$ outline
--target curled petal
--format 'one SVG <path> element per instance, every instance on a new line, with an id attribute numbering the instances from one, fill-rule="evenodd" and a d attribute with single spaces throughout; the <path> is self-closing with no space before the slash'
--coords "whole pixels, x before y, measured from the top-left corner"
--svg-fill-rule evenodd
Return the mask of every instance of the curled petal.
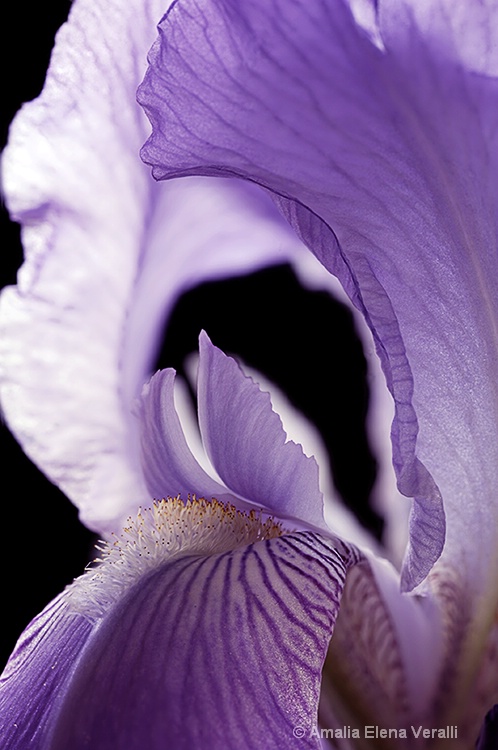
<path id="1" fill-rule="evenodd" d="M 153 125 L 153 133 L 142 152 L 158 178 L 197 173 L 234 175 L 255 181 L 274 192 L 281 209 L 326 267 L 337 276 L 370 326 L 396 406 L 392 435 L 394 460 L 400 491 L 415 498 L 410 545 L 404 567 L 404 586 L 410 588 L 423 580 L 445 546 L 445 556 L 478 595 L 491 584 L 488 564 L 474 553 L 476 543 L 486 548 L 496 562 L 496 517 L 498 392 L 496 387 L 498 310 L 496 216 L 498 163 L 496 107 L 497 82 L 487 74 L 496 71 L 496 13 L 490 2 L 480 4 L 477 13 L 465 13 L 463 1 L 450 6 L 449 1 L 385 3 L 362 5 L 371 13 L 353 12 L 345 0 L 312 3 L 250 2 L 186 0 L 173 6 L 162 22 L 140 97 Z"/>

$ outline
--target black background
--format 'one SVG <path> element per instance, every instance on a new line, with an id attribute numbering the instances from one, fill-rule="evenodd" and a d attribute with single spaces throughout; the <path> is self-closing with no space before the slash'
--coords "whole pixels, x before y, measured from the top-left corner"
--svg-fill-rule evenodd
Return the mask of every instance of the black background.
<path id="1" fill-rule="evenodd" d="M 93 536 L 77 521 L 77 511 L 68 501 L 26 458 L 3 424 L 0 430 L 3 483 L 2 492 L 2 540 L 3 560 L 1 581 L 2 625 L 0 644 L 0 662 L 5 662 L 23 628 L 72 578 L 82 572 L 93 545 Z M 42 3 L 28 0 L 22 3 L 13 3 L 3 8 L 2 31 L 0 50 L 2 55 L 1 146 L 6 142 L 9 123 L 23 102 L 36 98 L 42 87 L 55 33 L 67 16 L 71 3 L 61 0 Z M 10 223 L 2 205 L 1 220 L 2 252 L 0 266 L 0 285 L 16 283 L 16 271 L 22 260 L 18 226 Z"/>
<path id="2" fill-rule="evenodd" d="M 196 349 L 199 330 L 205 328 L 215 343 L 228 352 L 242 355 L 246 362 L 262 371 L 283 387 L 295 404 L 317 423 L 329 446 L 336 483 L 346 499 L 367 526 L 380 536 L 382 524 L 368 506 L 368 497 L 374 475 L 374 466 L 366 445 L 363 425 L 367 401 L 364 358 L 353 331 L 350 313 L 323 294 L 311 294 L 299 288 L 289 268 L 282 268 L 227 282 L 208 285 L 189 294 L 178 304 L 166 334 L 158 364 L 181 369 L 185 354 Z M 4 613 L 0 647 L 0 663 L 4 663 L 21 631 L 33 616 L 84 568 L 96 538 L 78 522 L 76 509 L 27 459 L 7 430 L 1 427 L 1 453 L 4 479 L 3 494 L 3 567 L 1 599 Z M 3 23 L 3 35 L 2 148 L 6 140 L 8 124 L 22 103 L 35 97 L 41 90 L 56 30 L 66 18 L 70 3 L 60 0 L 43 3 L 28 1 L 10 7 L 10 18 Z M 1 211 L 2 252 L 0 269 L 2 285 L 15 283 L 16 271 L 22 260 L 18 226 L 9 222 L 5 211 Z"/>

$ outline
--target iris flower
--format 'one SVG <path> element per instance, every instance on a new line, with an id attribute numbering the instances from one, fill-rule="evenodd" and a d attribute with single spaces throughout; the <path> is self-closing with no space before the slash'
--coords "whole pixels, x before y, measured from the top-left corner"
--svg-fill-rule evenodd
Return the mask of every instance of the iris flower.
<path id="1" fill-rule="evenodd" d="M 162 7 L 155 2 L 106 3 L 78 0 L 59 36 L 43 95 L 18 116 L 5 159 L 5 186 L 11 211 L 23 224 L 26 259 L 17 288 L 3 292 L 0 311 L 2 401 L 10 424 L 31 456 L 80 508 L 84 521 L 114 542 L 103 548 L 102 561 L 51 604 L 25 632 L 4 673 L 0 695 L 2 731 L 8 748 L 244 748 L 319 747 L 318 699 L 321 725 L 334 732 L 346 727 L 360 731 L 345 741 L 350 747 L 438 746 L 446 726 L 458 727 L 448 746 L 472 748 L 486 713 L 498 700 L 497 533 L 496 255 L 496 52 L 492 44 L 498 19 L 492 3 L 322 0 L 318 2 L 177 0 L 164 17 L 139 96 L 154 129 L 142 153 L 157 178 L 185 178 L 153 186 L 136 155 L 147 128 L 132 99 Z M 221 352 L 202 336 L 198 386 L 200 430 L 214 473 L 201 469 L 187 445 L 173 401 L 173 371 L 158 373 L 144 389 L 137 419 L 130 409 L 151 367 L 161 325 L 179 291 L 210 275 L 228 274 L 287 257 L 300 258 L 304 248 L 269 203 L 268 194 L 307 246 L 335 276 L 369 325 L 396 408 L 392 432 L 394 466 L 400 490 L 413 499 L 409 544 L 401 574 L 369 551 L 337 537 L 324 523 L 317 465 L 287 438 L 268 398 Z M 393 738 L 365 734 L 366 725 L 398 732 Z M 216 202 L 217 211 L 202 209 L 201 193 Z M 136 506 L 155 496 L 159 502 L 136 515 Z M 128 513 L 135 514 L 122 538 L 119 531 Z"/>

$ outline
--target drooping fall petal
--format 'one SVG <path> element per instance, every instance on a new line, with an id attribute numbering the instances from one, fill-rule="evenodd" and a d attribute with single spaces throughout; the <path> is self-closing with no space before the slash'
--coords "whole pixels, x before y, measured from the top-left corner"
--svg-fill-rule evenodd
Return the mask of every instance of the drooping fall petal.
<path id="1" fill-rule="evenodd" d="M 321 746 L 310 734 L 316 720 L 322 664 L 336 615 L 346 567 L 338 555 L 312 535 L 295 534 L 208 558 L 184 557 L 138 583 L 103 622 L 71 684 L 55 728 L 51 747 L 56 750 L 71 746 L 75 750 L 112 748 L 127 750 L 170 747 L 205 750 L 222 746 L 242 748 L 280 748 L 288 741 L 293 744 L 293 727 L 302 726 L 306 732 L 298 747 L 313 748 Z M 196 707 L 186 714 L 185 706 Z"/>
<path id="2" fill-rule="evenodd" d="M 56 606 L 51 605 L 26 634 L 6 672 L 0 690 L 0 719 L 9 750 L 20 750 L 36 739 L 38 750 L 81 750 L 190 748 L 280 748 L 288 741 L 295 747 L 320 748 L 315 732 L 323 661 L 334 626 L 347 569 L 361 559 L 353 549 L 305 532 L 281 535 L 280 527 L 220 504 L 201 501 L 186 504 L 170 499 L 140 513 L 121 538 L 105 549 L 101 563 L 67 589 Z M 24 680 L 18 679 L 21 654 Z"/>

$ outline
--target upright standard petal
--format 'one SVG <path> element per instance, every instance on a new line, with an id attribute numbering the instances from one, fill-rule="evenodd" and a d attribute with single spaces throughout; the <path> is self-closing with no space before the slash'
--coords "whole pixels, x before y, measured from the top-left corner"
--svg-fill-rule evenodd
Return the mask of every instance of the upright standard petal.
<path id="1" fill-rule="evenodd" d="M 458 15 L 445 24 L 450 9 L 447 1 L 377 3 L 380 21 L 356 11 L 356 20 L 346 0 L 301 3 L 222 0 L 176 2 L 161 23 L 140 97 L 154 128 L 142 154 L 158 179 L 195 173 L 233 175 L 256 181 L 274 192 L 280 207 L 327 268 L 339 277 L 351 300 L 366 315 L 397 407 L 392 435 L 396 473 L 401 491 L 415 499 L 411 525 L 411 545 L 404 566 L 404 586 L 411 588 L 424 578 L 446 544 L 445 555 L 480 597 L 497 565 L 495 490 L 498 484 L 498 396 L 496 382 L 498 300 L 496 222 L 497 184 L 497 82 L 487 74 L 495 70 L 496 47 L 488 43 L 498 33 L 496 13 L 488 2 L 465 14 L 463 2 L 457 3 Z M 475 552 L 476 543 L 485 547 L 493 561 L 491 565 Z M 449 529 L 445 540 L 445 513 Z"/>
<path id="2" fill-rule="evenodd" d="M 291 516 L 318 527 L 327 528 L 323 516 L 323 500 L 318 481 L 318 467 L 315 459 L 306 456 L 301 446 L 288 440 L 279 416 L 273 411 L 269 394 L 263 393 L 252 379 L 244 375 L 237 363 L 212 344 L 204 332 L 200 335 L 199 387 L 199 423 L 205 447 L 214 467 L 227 486 L 240 496 L 269 509 L 279 517 Z"/>
<path id="3" fill-rule="evenodd" d="M 0 395 L 8 423 L 30 457 L 80 508 L 83 521 L 100 532 L 120 528 L 121 519 L 147 496 L 140 470 L 138 439 L 130 407 L 149 375 L 164 322 L 179 293 L 199 281 L 286 260 L 302 248 L 267 197 L 251 185 L 233 191 L 221 180 L 193 179 L 182 184 L 156 185 L 137 154 L 149 127 L 135 100 L 135 91 L 145 69 L 147 49 L 153 41 L 155 24 L 166 6 L 158 0 L 131 0 L 124 6 L 116 0 L 76 0 L 69 19 L 58 35 L 42 96 L 22 109 L 11 128 L 9 144 L 3 158 L 3 186 L 11 216 L 21 223 L 26 256 L 17 287 L 4 290 L 0 302 Z"/>

